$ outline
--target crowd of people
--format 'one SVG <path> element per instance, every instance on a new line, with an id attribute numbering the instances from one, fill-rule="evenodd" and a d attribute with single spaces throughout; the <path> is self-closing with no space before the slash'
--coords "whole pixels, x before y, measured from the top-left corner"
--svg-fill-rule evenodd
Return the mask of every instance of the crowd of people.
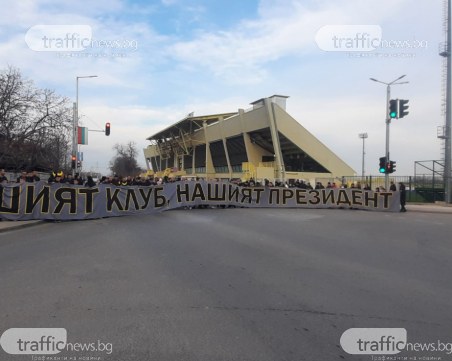
<path id="1" fill-rule="evenodd" d="M 53 171 L 48 177 L 44 177 L 48 183 L 52 184 L 57 183 L 61 184 L 80 185 L 91 187 L 101 184 L 110 184 L 118 186 L 147 186 L 160 185 L 164 183 L 179 181 L 182 180 L 179 178 L 170 178 L 166 177 L 162 178 L 147 177 L 135 176 L 137 177 L 116 175 L 110 176 L 104 176 L 99 179 L 87 174 L 86 178 L 76 172 L 74 176 L 71 174 L 66 174 L 62 171 Z M 17 183 L 31 183 L 41 181 L 37 171 L 33 170 L 23 170 L 18 177 L 8 178 L 4 169 L 0 169 L 0 184 Z"/>
<path id="2" fill-rule="evenodd" d="M 334 182 L 329 182 L 325 185 L 321 182 L 316 182 L 314 188 L 309 181 L 298 179 L 292 182 L 283 182 L 275 181 L 274 183 L 266 179 L 262 182 L 256 181 L 252 178 L 250 180 L 243 182 L 239 180 L 235 182 L 239 185 L 250 187 L 258 186 L 273 187 L 295 188 L 311 190 L 316 189 L 340 189 L 350 188 L 355 189 L 372 190 L 368 183 L 362 186 L 361 182 L 353 182 L 348 185 L 345 181 L 339 186 Z M 382 190 L 384 189 L 378 189 L 378 191 Z"/>
<path id="3" fill-rule="evenodd" d="M 20 175 L 16 178 L 15 182 L 17 183 L 34 182 L 40 181 L 40 178 L 37 171 L 33 170 L 23 170 Z M 6 173 L 4 169 L 0 169 L 0 184 L 3 184 L 11 182 L 6 175 Z"/>
<path id="4" fill-rule="evenodd" d="M 92 187 L 101 184 L 110 184 L 118 186 L 149 186 L 160 185 L 185 180 L 203 180 L 203 178 L 195 177 L 185 178 L 181 177 L 171 178 L 167 177 L 137 176 L 122 176 L 118 175 L 106 176 L 99 178 L 94 178 L 90 175 L 86 176 L 86 179 L 77 173 L 73 176 L 72 174 L 66 174 L 61 171 L 52 172 L 46 181 L 49 183 L 56 183 L 76 185 L 82 185 Z M 259 181 L 252 178 L 245 181 L 238 179 L 232 179 L 228 182 L 246 187 L 277 187 L 307 189 L 307 190 L 318 189 L 328 189 L 349 188 L 356 189 L 371 190 L 369 184 L 362 185 L 360 181 L 348 183 L 344 181 L 339 184 L 332 182 L 327 182 L 326 185 L 319 181 L 313 187 L 309 181 L 299 179 L 289 182 L 273 181 L 266 179 Z M 25 183 L 36 182 L 41 180 L 36 170 L 25 170 L 15 179 L 8 179 L 4 169 L 0 169 L 0 184 L 11 183 Z M 389 191 L 395 191 L 398 189 L 392 181 Z M 378 186 L 374 191 L 381 192 L 386 191 L 384 187 Z M 224 181 L 219 179 L 215 179 L 215 181 Z"/>

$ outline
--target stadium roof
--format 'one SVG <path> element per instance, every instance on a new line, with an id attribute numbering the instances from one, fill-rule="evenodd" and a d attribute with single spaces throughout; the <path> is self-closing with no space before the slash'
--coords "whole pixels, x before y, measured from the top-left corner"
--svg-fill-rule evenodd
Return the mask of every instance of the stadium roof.
<path id="1" fill-rule="evenodd" d="M 218 122 L 221 117 L 225 119 L 238 114 L 238 112 L 234 112 L 232 113 L 225 113 L 209 115 L 200 116 L 196 116 L 189 115 L 185 118 L 172 125 L 157 133 L 147 138 L 148 141 L 173 138 L 182 134 L 192 133 L 197 130 L 203 128 L 203 122 L 207 122 L 207 125 L 212 124 Z"/>

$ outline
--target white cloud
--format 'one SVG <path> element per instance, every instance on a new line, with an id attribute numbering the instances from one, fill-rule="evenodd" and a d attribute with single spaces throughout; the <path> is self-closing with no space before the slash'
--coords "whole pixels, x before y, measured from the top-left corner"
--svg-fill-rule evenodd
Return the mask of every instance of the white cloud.
<path id="1" fill-rule="evenodd" d="M 314 41 L 316 33 L 323 25 L 370 24 L 380 25 L 390 15 L 394 14 L 410 16 L 402 6 L 410 3 L 406 0 L 385 0 L 364 5 L 361 0 L 314 2 L 309 6 L 300 1 L 289 1 L 285 0 L 273 1 L 262 0 L 259 7 L 259 18 L 251 20 L 244 20 L 231 30 L 212 32 L 199 31 L 198 35 L 193 39 L 186 41 L 180 41 L 168 46 L 168 54 L 184 64 L 189 64 L 199 70 L 204 68 L 222 80 L 234 84 L 262 83 L 268 77 L 266 69 L 272 62 L 289 57 L 298 57 L 301 63 L 305 55 L 318 54 L 318 49 Z M 384 35 L 391 36 L 390 28 L 385 28 Z"/>
<path id="2" fill-rule="evenodd" d="M 265 72 L 261 65 L 288 55 L 299 54 L 308 45 L 312 42 L 312 23 L 316 21 L 309 17 L 313 14 L 305 13 L 296 8 L 294 13 L 289 18 L 281 19 L 261 19 L 257 21 L 244 21 L 236 29 L 229 31 L 222 31 L 214 33 L 201 32 L 195 40 L 178 42 L 168 47 L 168 52 L 179 61 L 197 66 L 205 67 L 215 75 L 231 81 L 230 76 L 235 77 L 238 82 L 258 82 L 265 78 Z"/>

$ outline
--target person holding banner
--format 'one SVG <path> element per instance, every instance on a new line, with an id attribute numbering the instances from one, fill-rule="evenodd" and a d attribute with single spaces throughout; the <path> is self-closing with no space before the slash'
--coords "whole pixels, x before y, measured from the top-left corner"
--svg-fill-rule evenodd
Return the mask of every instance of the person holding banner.
<path id="1" fill-rule="evenodd" d="M 5 170 L 4 169 L 0 169 L 0 184 L 6 184 L 8 183 L 8 179 L 5 174 Z"/>

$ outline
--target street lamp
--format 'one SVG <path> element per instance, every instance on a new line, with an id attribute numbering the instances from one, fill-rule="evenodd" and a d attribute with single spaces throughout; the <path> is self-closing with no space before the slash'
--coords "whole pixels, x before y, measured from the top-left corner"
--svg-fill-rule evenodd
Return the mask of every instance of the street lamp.
<path id="1" fill-rule="evenodd" d="M 406 76 L 407 75 L 403 75 L 389 83 L 383 82 L 374 78 L 370 78 L 370 80 L 380 83 L 381 83 L 387 86 L 387 90 L 386 111 L 386 141 L 385 154 L 386 158 L 389 162 L 390 159 L 389 154 L 389 140 L 390 130 L 389 126 L 391 122 L 391 119 L 389 114 L 390 92 L 390 86 L 393 85 L 406 84 L 409 82 L 398 82 L 398 81 Z M 389 188 L 389 174 L 385 172 L 385 189 L 388 190 Z"/>
<path id="2" fill-rule="evenodd" d="M 363 141 L 362 158 L 362 181 L 364 181 L 365 173 L 365 139 L 368 138 L 368 134 L 366 133 L 359 133 L 359 139 L 360 137 Z"/>
<path id="3" fill-rule="evenodd" d="M 77 76 L 76 79 L 76 103 L 74 104 L 73 119 L 73 140 L 72 155 L 76 157 L 77 157 L 77 146 L 78 140 L 77 142 L 78 121 L 78 112 L 79 106 L 78 108 L 79 102 L 78 100 L 79 96 L 79 79 L 86 78 L 94 78 L 98 76 L 96 75 L 91 75 L 89 76 Z M 73 176 L 75 176 L 75 174 L 78 170 L 77 161 L 75 167 L 72 171 Z"/>

